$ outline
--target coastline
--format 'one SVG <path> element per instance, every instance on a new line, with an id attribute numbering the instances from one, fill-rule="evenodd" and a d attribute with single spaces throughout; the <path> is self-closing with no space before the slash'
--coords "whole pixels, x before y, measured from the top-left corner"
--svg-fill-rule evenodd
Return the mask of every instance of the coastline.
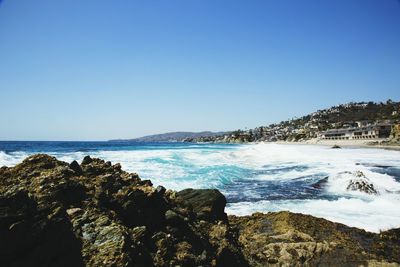
<path id="1" fill-rule="evenodd" d="M 307 145 L 329 146 L 331 147 L 337 145 L 343 148 L 369 148 L 384 149 L 389 150 L 400 151 L 400 145 L 393 144 L 387 145 L 382 143 L 382 141 L 387 141 L 382 139 L 360 140 L 325 140 L 312 139 L 304 141 L 286 141 L 266 142 L 262 142 L 265 143 L 284 144 Z"/>
<path id="2" fill-rule="evenodd" d="M 0 230 L 5 236 L 0 241 L 1 247 L 8 248 L 3 254 L 2 263 L 8 266 L 142 266 L 241 266 L 245 267 L 268 266 L 350 266 L 400 266 L 400 228 L 375 233 L 309 215 L 285 211 L 253 214 L 248 216 L 227 216 L 225 211 L 227 199 L 216 189 L 186 189 L 179 191 L 168 190 L 162 186 L 154 187 L 150 180 L 142 180 L 137 174 L 123 171 L 120 164 L 86 156 L 81 162 L 64 162 L 45 154 L 37 154 L 27 158 L 17 166 L 0 168 L 1 221 Z M 23 255 L 19 259 L 13 255 Z"/>

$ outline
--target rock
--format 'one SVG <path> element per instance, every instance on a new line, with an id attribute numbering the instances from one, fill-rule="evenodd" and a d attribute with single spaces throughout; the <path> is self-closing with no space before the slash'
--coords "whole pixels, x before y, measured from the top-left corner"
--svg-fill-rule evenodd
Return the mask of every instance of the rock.
<path id="1" fill-rule="evenodd" d="M 87 155 L 87 156 L 84 157 L 81 164 L 84 165 L 90 164 L 92 162 L 92 158 L 91 157 Z"/>
<path id="2" fill-rule="evenodd" d="M 361 171 L 356 171 L 352 173 L 355 177 L 360 178 L 365 178 L 366 180 L 366 178 L 365 174 Z"/>
<path id="3" fill-rule="evenodd" d="M 81 175 L 83 173 L 81 168 L 77 161 L 76 160 L 72 161 L 69 165 L 69 166 L 76 174 Z"/>
<path id="4" fill-rule="evenodd" d="M 357 191 L 364 192 L 364 193 L 377 195 L 378 193 L 374 186 L 368 179 L 363 172 L 359 171 L 355 171 L 357 172 L 351 173 L 355 178 L 351 179 L 346 189 L 349 191 Z"/>
<path id="5" fill-rule="evenodd" d="M 171 210 L 167 210 L 165 213 L 165 219 L 167 223 L 167 224 L 175 226 L 179 226 L 185 224 L 184 219 L 184 217 Z"/>
<path id="6" fill-rule="evenodd" d="M 311 185 L 313 188 L 320 189 L 324 188 L 328 182 L 329 177 L 326 177 L 322 179 L 315 183 Z"/>
<path id="7" fill-rule="evenodd" d="M 251 216 L 238 217 L 229 215 L 229 223 L 238 230 L 238 239 L 246 259 L 251 266 L 267 266 L 271 265 L 282 266 L 369 266 L 390 266 L 390 261 L 399 263 L 400 257 L 398 253 L 399 244 L 395 245 L 396 251 L 387 253 L 386 247 L 400 240 L 400 231 L 395 233 L 389 245 L 382 240 L 388 240 L 391 233 L 386 231 L 384 235 L 369 233 L 361 230 L 307 215 L 298 214 L 287 212 L 275 212 L 266 214 L 256 213 Z M 377 244 L 382 244 L 385 248 L 376 249 Z"/>
<path id="8" fill-rule="evenodd" d="M 335 145 L 330 148 L 334 149 L 340 149 L 342 148 L 338 145 Z"/>
<path id="9" fill-rule="evenodd" d="M 67 209 L 66 212 L 68 215 L 68 216 L 73 217 L 77 215 L 78 214 L 80 214 L 84 211 L 80 208 L 70 208 L 72 209 Z"/>
<path id="10" fill-rule="evenodd" d="M 52 188 L 45 192 L 47 194 L 43 196 L 44 200 L 42 200 L 48 202 L 52 201 L 62 203 L 66 207 L 79 205 L 80 202 L 87 198 L 86 187 L 79 183 L 74 181 L 67 180 L 65 183 L 61 183 L 56 185 Z"/>
<path id="11" fill-rule="evenodd" d="M 57 165 L 57 161 L 56 158 L 45 154 L 36 154 L 25 159 L 20 166 L 23 168 L 27 168 L 28 167 L 38 169 L 49 169 L 53 168 Z"/>
<path id="12" fill-rule="evenodd" d="M 176 193 L 176 201 L 192 207 L 194 211 L 200 219 L 211 221 L 220 220 L 226 220 L 227 216 L 224 210 L 226 203 L 226 199 L 218 190 L 212 189 L 186 189 Z"/>
<path id="13" fill-rule="evenodd" d="M 75 163 L 68 164 L 48 155 L 40 154 L 29 157 L 15 167 L 0 169 L 0 266 L 7 266 L 266 266 L 270 265 L 283 266 L 333 266 L 395 264 L 400 262 L 400 230 L 396 229 L 375 234 L 305 215 L 282 212 L 239 217 L 230 216 L 228 220 L 224 210 L 227 199 L 217 190 L 197 190 L 189 189 L 177 192 L 160 187 L 154 188 L 149 180 L 141 181 L 137 174 L 126 173 L 117 165 L 113 165 L 100 159 L 86 157 L 80 166 L 81 174 Z M 354 173 L 354 179 L 367 179 L 362 173 Z"/>
<path id="14" fill-rule="evenodd" d="M 64 210 L 56 207 L 43 209 L 39 209 L 33 199 L 29 197 L 27 192 L 21 191 L 14 191 L 14 192 L 3 194 L 0 198 L 0 257 L 2 266 L 83 266 L 83 261 L 81 253 L 81 242 L 77 239 L 72 230 L 72 226 L 67 217 Z"/>
<path id="15" fill-rule="evenodd" d="M 364 193 L 377 195 L 378 193 L 379 192 L 375 189 L 373 184 L 364 179 L 354 179 L 350 180 L 348 185 L 346 189 L 349 191 L 357 191 L 364 192 Z"/>
<path id="16" fill-rule="evenodd" d="M 122 165 L 118 163 L 112 166 L 115 170 L 120 171 L 122 167 L 120 166 Z M 108 163 L 105 164 L 108 165 Z"/>
<path id="17" fill-rule="evenodd" d="M 166 191 L 166 188 L 162 186 L 158 186 L 155 190 L 156 193 L 160 195 L 164 195 Z"/>

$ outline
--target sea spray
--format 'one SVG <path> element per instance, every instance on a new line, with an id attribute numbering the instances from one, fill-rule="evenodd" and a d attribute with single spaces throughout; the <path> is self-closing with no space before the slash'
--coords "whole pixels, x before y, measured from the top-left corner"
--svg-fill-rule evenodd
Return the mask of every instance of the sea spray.
<path id="1" fill-rule="evenodd" d="M 88 154 L 115 163 L 119 162 L 124 170 L 137 173 L 144 179 L 151 179 L 155 185 L 163 185 L 168 188 L 178 190 L 186 188 L 217 188 L 225 194 L 228 200 L 227 213 L 242 215 L 258 211 L 265 212 L 283 210 L 305 213 L 373 231 L 400 226 L 400 212 L 397 208 L 400 204 L 400 152 L 377 149 L 359 148 L 333 150 L 326 146 L 308 145 L 289 145 L 269 144 L 233 145 L 217 144 L 125 143 L 95 142 L 91 143 L 79 142 L 63 143 L 61 146 L 58 142 L 36 144 L 28 143 L 0 143 L 0 165 L 12 166 L 20 162 L 27 156 L 38 152 L 47 153 L 67 162 L 75 160 L 80 161 Z M 354 172 L 362 172 L 379 194 L 373 195 L 364 192 L 348 190 L 347 188 Z M 324 186 L 315 189 L 312 185 L 322 180 L 326 179 Z"/>

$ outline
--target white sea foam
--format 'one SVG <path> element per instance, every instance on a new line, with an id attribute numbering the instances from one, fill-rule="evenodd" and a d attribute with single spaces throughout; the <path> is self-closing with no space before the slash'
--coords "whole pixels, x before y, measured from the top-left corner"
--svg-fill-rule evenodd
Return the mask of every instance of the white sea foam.
<path id="1" fill-rule="evenodd" d="M 377 232 L 400 226 L 400 210 L 398 207 L 400 203 L 400 199 L 398 196 L 374 197 L 368 200 L 356 198 L 342 198 L 333 201 L 325 200 L 291 200 L 269 201 L 248 202 L 232 203 L 228 203 L 226 210 L 227 214 L 244 215 L 249 215 L 255 212 L 263 212 L 287 210 L 293 212 L 307 214 L 327 219 L 332 221 L 342 223 L 354 227 L 362 228 L 368 231 Z"/>
<path id="2" fill-rule="evenodd" d="M 226 186 L 251 178 L 251 184 L 246 185 L 257 187 L 256 183 L 289 181 L 303 177 L 329 177 L 325 190 L 326 194 L 334 196 L 337 200 L 316 199 L 296 200 L 282 200 L 230 203 L 227 207 L 227 213 L 243 215 L 258 211 L 268 211 L 287 210 L 309 214 L 320 217 L 373 231 L 395 227 L 400 227 L 400 194 L 400 183 L 393 177 L 387 174 L 377 173 L 371 165 L 387 165 L 400 168 L 400 152 L 366 148 L 352 149 L 331 149 L 326 146 L 262 144 L 255 145 L 244 145 L 223 149 L 216 149 L 209 146 L 193 146 L 188 149 L 171 148 L 165 149 L 110 151 L 80 152 L 50 153 L 61 160 L 69 162 L 73 160 L 81 161 L 86 154 L 116 163 L 121 163 L 123 169 L 132 172 L 136 172 L 144 179 L 151 179 L 154 184 L 177 190 L 185 188 L 219 188 L 229 196 L 236 197 L 240 195 L 250 198 L 263 198 L 263 193 L 249 188 L 233 191 Z M 349 173 L 361 170 L 378 191 L 380 195 L 374 196 L 359 192 L 350 192 L 346 190 L 349 181 L 354 177 Z M 0 165 L 12 166 L 22 161 L 29 154 L 25 152 L 15 152 L 7 154 L 0 151 Z"/>
<path id="3" fill-rule="evenodd" d="M 11 154 L 8 154 L 3 151 L 0 151 L 0 167 L 3 166 L 13 166 L 19 163 L 30 154 L 23 152 L 15 152 Z"/>

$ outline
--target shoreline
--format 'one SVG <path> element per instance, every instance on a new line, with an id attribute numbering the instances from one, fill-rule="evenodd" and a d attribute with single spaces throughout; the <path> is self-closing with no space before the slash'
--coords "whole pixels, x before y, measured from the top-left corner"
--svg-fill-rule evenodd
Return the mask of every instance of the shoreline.
<path id="1" fill-rule="evenodd" d="M 0 205 L 2 213 L 0 230 L 5 233 L 0 245 L 14 244 L 3 253 L 2 264 L 13 266 L 36 266 L 39 261 L 44 265 L 63 266 L 95 266 L 198 266 L 241 266 L 245 267 L 268 266 L 292 266 L 309 265 L 346 266 L 351 265 L 400 266 L 400 234 L 399 227 L 376 233 L 310 215 L 285 211 L 263 213 L 257 212 L 247 216 L 226 215 L 227 200 L 221 192 L 215 189 L 185 189 L 180 191 L 168 190 L 162 186 L 154 187 L 150 180 L 142 180 L 137 174 L 124 171 L 120 164 L 86 156 L 81 163 L 74 161 L 68 163 L 45 154 L 37 154 L 29 157 L 15 167 L 0 168 L 0 191 L 2 198 Z M 27 239 L 31 244 L 32 250 L 26 248 Z M 23 256 L 18 259 L 14 255 Z"/>
<path id="2" fill-rule="evenodd" d="M 373 142 L 380 142 L 385 141 L 381 139 L 363 140 L 320 140 L 312 139 L 305 141 L 287 141 L 265 142 L 262 143 L 282 144 L 285 145 L 289 144 L 302 145 L 314 145 L 327 146 L 331 147 L 337 145 L 343 148 L 368 148 L 383 149 L 396 151 L 400 151 L 400 145 L 396 145 L 392 144 L 388 145 L 382 144 L 370 144 Z"/>

